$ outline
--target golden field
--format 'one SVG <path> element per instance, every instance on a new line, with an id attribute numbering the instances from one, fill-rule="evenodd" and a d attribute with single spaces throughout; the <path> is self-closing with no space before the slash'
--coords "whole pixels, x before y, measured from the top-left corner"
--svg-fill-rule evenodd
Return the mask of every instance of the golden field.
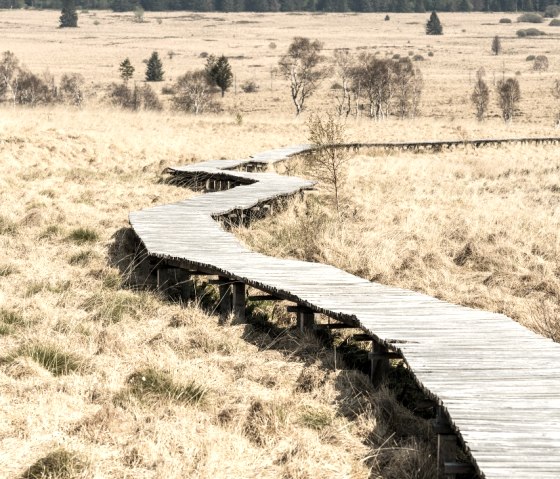
<path id="1" fill-rule="evenodd" d="M 392 141 L 487 137 L 554 136 L 552 100 L 548 92 L 560 61 L 552 26 L 537 26 L 552 35 L 536 39 L 514 39 L 518 25 L 498 25 L 503 14 L 441 14 L 445 36 L 429 38 L 422 33 L 426 15 L 392 15 L 389 23 L 380 15 L 333 15 L 147 13 L 143 24 L 132 23 L 132 14 L 81 13 L 78 30 L 57 30 L 58 12 L 2 11 L 3 50 L 10 50 L 35 73 L 48 68 L 56 77 L 69 72 L 82 73 L 88 82 L 88 97 L 84 109 L 61 107 L 28 109 L 3 106 L 0 110 L 0 410 L 0 477 L 36 477 L 31 466 L 47 456 L 61 477 L 130 478 L 234 477 L 307 478 L 433 478 L 434 443 L 426 422 L 410 414 L 386 389 L 374 390 L 365 375 L 335 363 L 332 350 L 314 338 L 294 332 L 290 318 L 275 311 L 276 324 L 222 325 L 214 314 L 195 305 L 184 306 L 154 291 L 126 288 L 119 268 L 120 234 L 130 211 L 179 200 L 195 193 L 159 182 L 164 167 L 212 158 L 241 158 L 263 149 L 307 142 L 307 113 L 295 119 L 286 82 L 269 73 L 295 34 L 321 39 L 328 51 L 338 47 L 425 56 L 421 65 L 426 84 L 420 119 L 376 123 L 364 118 L 347 120 L 346 130 L 349 141 Z M 554 146 L 503 146 L 432 153 L 362 151 L 350 158 L 341 217 L 336 216 L 323 189 L 277 216 L 236 232 L 250 244 L 269 253 L 328 262 L 376 281 L 424 291 L 452 302 L 503 312 L 540 331 L 558 317 L 560 290 L 560 156 Z M 143 60 L 154 50 L 160 51 L 169 80 L 204 64 L 200 52 L 229 54 L 238 84 L 253 79 L 262 86 L 258 94 L 226 93 L 222 114 L 195 117 L 172 112 L 123 112 L 103 105 L 105 84 L 118 80 L 118 63 L 128 55 L 137 69 L 135 80 L 142 80 Z M 504 61 L 507 73 L 520 72 L 523 116 L 508 126 L 495 117 L 477 124 L 467 99 L 475 70 L 484 65 L 489 82 L 501 76 Z M 331 78 L 309 103 L 309 111 L 328 111 Z M 547 54 L 551 70 L 540 74 L 531 71 L 527 54 Z M 490 40 L 499 33 L 506 53 L 496 58 L 490 54 Z M 296 161 L 287 169 L 307 174 Z"/>

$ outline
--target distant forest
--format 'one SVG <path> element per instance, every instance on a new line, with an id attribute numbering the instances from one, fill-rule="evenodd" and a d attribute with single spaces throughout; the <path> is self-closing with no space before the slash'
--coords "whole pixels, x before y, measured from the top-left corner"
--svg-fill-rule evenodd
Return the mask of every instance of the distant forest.
<path id="1" fill-rule="evenodd" d="M 160 11 L 239 12 L 243 11 L 254 12 L 289 12 L 293 11 L 312 12 L 423 12 L 427 10 L 448 11 L 492 11 L 496 12 L 535 11 L 544 11 L 547 6 L 551 5 L 560 4 L 560 0 L 76 0 L 77 7 L 84 9 L 111 9 L 119 12 L 130 11 L 137 7 L 141 7 L 147 11 Z M 51 9 L 61 9 L 61 0 L 0 0 L 0 8 L 23 8 L 27 7 Z"/>

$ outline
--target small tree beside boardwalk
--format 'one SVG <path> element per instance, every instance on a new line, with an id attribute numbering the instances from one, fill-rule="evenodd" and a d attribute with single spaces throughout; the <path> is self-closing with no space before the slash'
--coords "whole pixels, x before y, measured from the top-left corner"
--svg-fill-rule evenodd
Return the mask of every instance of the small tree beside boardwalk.
<path id="1" fill-rule="evenodd" d="M 158 54 L 155 50 L 150 57 L 147 63 L 145 78 L 147 82 L 156 82 L 163 81 L 164 75 L 163 66 Z"/>
<path id="2" fill-rule="evenodd" d="M 59 21 L 60 21 L 59 28 L 78 27 L 78 15 L 76 9 L 75 0 L 63 0 L 62 5 L 61 13 Z"/>
<path id="3" fill-rule="evenodd" d="M 492 52 L 495 56 L 501 54 L 502 50 L 501 41 L 500 37 L 497 34 L 493 39 L 491 47 Z"/>
<path id="4" fill-rule="evenodd" d="M 304 108 L 305 102 L 315 91 L 319 85 L 320 81 L 326 76 L 326 70 L 320 66 L 323 60 L 321 53 L 324 45 L 318 40 L 311 41 L 310 39 L 302 37 L 295 37 L 290 45 L 287 53 L 280 59 L 279 63 L 280 71 L 284 77 L 290 81 L 291 96 L 296 110 L 296 115 L 299 115 Z"/>
<path id="5" fill-rule="evenodd" d="M 334 196 L 334 203 L 338 213 L 340 210 L 340 192 L 346 176 L 346 170 L 345 166 L 349 159 L 347 152 L 344 149 L 333 147 L 334 145 L 346 143 L 344 123 L 339 117 L 335 118 L 333 115 L 327 114 L 325 119 L 318 115 L 312 115 L 308 123 L 310 143 L 319 148 L 306 157 L 306 166 L 308 166 L 312 175 L 331 190 Z"/>
<path id="6" fill-rule="evenodd" d="M 438 16 L 436 12 L 433 10 L 426 25 L 426 34 L 431 35 L 443 35 L 443 28 Z"/>
<path id="7" fill-rule="evenodd" d="M 497 84 L 498 104 L 499 107 L 502 112 L 502 117 L 506 123 L 510 123 L 512 121 L 517 109 L 517 105 L 521 98 L 520 86 L 518 80 L 515 78 L 509 78 L 504 80 L 500 80 Z"/>

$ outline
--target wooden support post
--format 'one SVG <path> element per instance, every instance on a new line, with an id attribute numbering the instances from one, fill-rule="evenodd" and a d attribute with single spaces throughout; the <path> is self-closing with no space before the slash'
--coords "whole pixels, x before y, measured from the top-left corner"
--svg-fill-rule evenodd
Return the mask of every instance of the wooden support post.
<path id="1" fill-rule="evenodd" d="M 305 309 L 300 311 L 297 313 L 298 319 L 298 325 L 301 332 L 308 330 L 312 330 L 315 323 L 314 312 L 310 310 Z"/>
<path id="2" fill-rule="evenodd" d="M 451 466 L 449 471 L 446 471 L 446 463 L 450 465 L 455 464 L 456 456 L 456 445 L 457 441 L 456 436 L 450 426 L 442 406 L 438 406 L 436 419 L 434 425 L 434 429 L 438 436 L 437 467 L 437 479 L 455 479 L 456 475 Z"/>
<path id="3" fill-rule="evenodd" d="M 228 319 L 232 311 L 232 293 L 231 282 L 228 278 L 220 277 L 219 280 L 219 293 L 220 299 L 219 306 L 220 316 L 223 321 Z"/>
<path id="4" fill-rule="evenodd" d="M 370 374 L 371 380 L 374 384 L 378 384 L 388 372 L 390 366 L 389 359 L 391 355 L 386 347 L 374 341 L 372 343 L 372 351 L 370 355 L 371 367 Z"/>
<path id="5" fill-rule="evenodd" d="M 234 282 L 232 286 L 233 292 L 233 312 L 235 319 L 237 323 L 244 323 L 246 319 L 246 288 L 244 283 L 240 282 Z"/>

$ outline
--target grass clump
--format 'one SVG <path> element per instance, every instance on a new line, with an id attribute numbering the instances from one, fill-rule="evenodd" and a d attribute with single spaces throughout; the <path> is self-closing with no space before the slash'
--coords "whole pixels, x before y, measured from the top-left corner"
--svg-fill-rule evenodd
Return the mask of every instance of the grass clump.
<path id="1" fill-rule="evenodd" d="M 61 230 L 60 226 L 56 225 L 50 225 L 41 232 L 39 236 L 39 239 L 50 239 L 57 236 L 61 234 Z"/>
<path id="2" fill-rule="evenodd" d="M 61 448 L 50 453 L 37 461 L 26 470 L 19 479 L 72 479 L 83 473 L 88 468 L 88 462 L 79 455 Z"/>
<path id="3" fill-rule="evenodd" d="M 300 417 L 300 423 L 304 426 L 316 430 L 321 430 L 331 425 L 333 421 L 332 415 L 330 411 L 326 409 L 321 409 L 310 407 L 306 407 L 302 413 Z"/>
<path id="4" fill-rule="evenodd" d="M 3 216 L 0 216 L 0 235 L 14 235 L 17 233 L 18 227 L 16 223 Z"/>
<path id="5" fill-rule="evenodd" d="M 57 294 L 63 293 L 69 289 L 71 285 L 71 281 L 67 280 L 54 283 L 44 280 L 37 281 L 30 281 L 23 296 L 27 298 L 35 295 L 41 292 L 46 291 Z"/>
<path id="6" fill-rule="evenodd" d="M 28 357 L 32 359 L 55 376 L 67 375 L 73 372 L 79 372 L 86 369 L 86 364 L 84 360 L 77 355 L 63 351 L 59 346 L 52 344 L 47 344 L 35 343 L 22 346 L 17 351 L 7 358 L 2 361 L 9 363 L 19 357 Z"/>
<path id="7" fill-rule="evenodd" d="M 168 372 L 149 367 L 144 369 L 139 370 L 130 375 L 127 379 L 129 393 L 140 400 L 150 402 L 161 400 L 169 400 L 182 403 L 195 404 L 201 403 L 204 399 L 206 395 L 206 390 L 192 381 L 185 383 L 176 382 Z"/>
<path id="8" fill-rule="evenodd" d="M 93 229 L 80 227 L 75 229 L 71 231 L 67 238 L 72 241 L 78 244 L 92 243 L 98 240 L 99 236 L 97 232 Z"/>
<path id="9" fill-rule="evenodd" d="M 127 315 L 135 316 L 138 309 L 141 309 L 147 306 L 147 296 L 140 294 L 136 294 L 126 291 L 99 291 L 88 298 L 82 305 L 85 310 L 93 313 L 92 319 L 96 321 L 100 321 L 106 324 L 112 324 L 120 322 Z"/>
<path id="10" fill-rule="evenodd" d="M 72 255 L 69 259 L 69 264 L 74 265 L 84 266 L 88 264 L 90 261 L 95 255 L 93 251 L 87 250 Z"/>
<path id="11" fill-rule="evenodd" d="M 19 313 L 14 311 L 2 308 L 0 310 L 0 322 L 6 325 L 14 326 L 21 325 L 25 323 L 23 316 Z"/>
<path id="12" fill-rule="evenodd" d="M 18 272 L 17 268 L 11 265 L 0 265 L 0 277 L 5 277 L 9 276 Z"/>

